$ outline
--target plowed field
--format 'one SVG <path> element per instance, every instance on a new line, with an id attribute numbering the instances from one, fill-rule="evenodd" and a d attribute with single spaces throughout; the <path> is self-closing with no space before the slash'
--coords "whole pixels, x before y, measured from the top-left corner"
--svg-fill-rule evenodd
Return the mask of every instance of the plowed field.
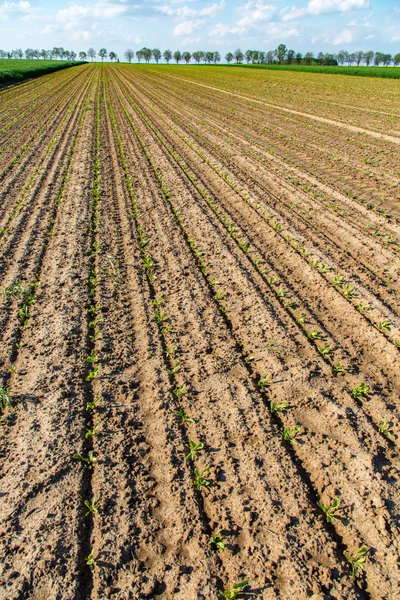
<path id="1" fill-rule="evenodd" d="M 85 64 L 0 91 L 0 437 L 0 598 L 5 600 L 168 599 L 216 599 L 240 582 L 249 582 L 238 597 L 292 600 L 399 599 L 400 429 L 400 303 L 400 95 L 397 81 L 300 73 L 238 69 Z"/>

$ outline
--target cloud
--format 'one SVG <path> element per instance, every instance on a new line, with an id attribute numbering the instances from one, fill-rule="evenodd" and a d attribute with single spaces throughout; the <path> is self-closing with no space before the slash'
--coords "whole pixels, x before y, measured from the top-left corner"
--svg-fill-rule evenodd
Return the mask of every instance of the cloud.
<path id="1" fill-rule="evenodd" d="M 11 2 L 7 1 L 0 5 L 0 18 L 6 18 L 20 14 L 23 15 L 27 15 L 31 14 L 37 10 L 36 8 L 32 7 L 29 1 Z"/>
<path id="2" fill-rule="evenodd" d="M 346 29 L 343 29 L 340 33 L 335 36 L 332 42 L 335 46 L 352 43 L 353 39 L 353 34 L 350 30 Z"/>
<path id="3" fill-rule="evenodd" d="M 190 8 L 186 5 L 182 7 L 177 8 L 173 8 L 169 5 L 156 6 L 155 10 L 166 16 L 168 16 L 178 20 L 183 19 L 185 20 L 190 18 L 199 17 L 215 17 L 219 11 L 223 9 L 225 5 L 225 0 L 221 0 L 221 2 L 210 5 L 201 9 L 196 9 Z"/>
<path id="4" fill-rule="evenodd" d="M 188 20 L 180 22 L 174 29 L 172 33 L 175 36 L 182 36 L 180 35 L 190 36 L 194 32 L 201 28 L 206 22 L 202 19 L 197 20 Z"/>
<path id="5" fill-rule="evenodd" d="M 58 23 L 64 24 L 66 29 L 71 29 L 79 26 L 83 21 L 88 20 L 93 21 L 94 19 L 101 20 L 107 20 L 122 15 L 127 10 L 126 6 L 116 3 L 100 1 L 94 4 L 84 4 L 86 5 L 73 4 L 65 9 L 60 9 L 56 14 L 55 18 Z"/>
<path id="6" fill-rule="evenodd" d="M 307 12 L 308 14 L 317 15 L 327 13 L 344 12 L 362 9 L 369 8 L 370 4 L 370 0 L 310 0 L 308 4 Z"/>
<path id="7" fill-rule="evenodd" d="M 244 28 L 257 27 L 266 22 L 270 21 L 276 13 L 277 9 L 275 5 L 265 3 L 264 0 L 250 0 L 239 10 L 245 15 L 238 21 L 237 25 Z"/>
<path id="8" fill-rule="evenodd" d="M 293 7 L 286 7 L 281 10 L 279 15 L 281 20 L 283 22 L 291 20 L 295 20 L 302 17 L 308 13 L 306 12 L 308 12 L 306 8 L 299 8 L 295 7 L 291 6 Z"/>

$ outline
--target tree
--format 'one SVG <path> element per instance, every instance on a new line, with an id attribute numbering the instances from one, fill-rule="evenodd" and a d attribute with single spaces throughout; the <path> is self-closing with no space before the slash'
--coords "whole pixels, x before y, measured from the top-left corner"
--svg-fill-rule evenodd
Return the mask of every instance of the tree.
<path id="1" fill-rule="evenodd" d="M 379 66 L 383 61 L 383 54 L 380 52 L 376 52 L 374 58 L 374 62 L 375 66 Z"/>
<path id="2" fill-rule="evenodd" d="M 338 54 L 338 55 L 337 59 L 340 66 L 344 66 L 343 65 L 345 58 L 345 52 L 344 50 L 340 50 Z"/>
<path id="3" fill-rule="evenodd" d="M 266 61 L 266 53 L 264 51 L 260 51 L 259 54 L 259 62 L 260 64 L 264 64 Z"/>
<path id="4" fill-rule="evenodd" d="M 98 53 L 99 57 L 101 57 L 103 63 L 105 57 L 107 56 L 107 50 L 105 48 L 101 48 Z"/>
<path id="5" fill-rule="evenodd" d="M 142 56 L 147 64 L 148 63 L 149 63 L 151 59 L 152 55 L 152 50 L 146 47 L 143 47 L 140 52 L 141 52 Z"/>
<path id="6" fill-rule="evenodd" d="M 131 49 L 127 49 L 124 54 L 125 59 L 130 63 L 134 57 L 135 52 Z"/>
<path id="7" fill-rule="evenodd" d="M 253 51 L 251 50 L 246 50 L 245 54 L 245 58 L 248 65 L 252 60 L 253 56 Z"/>
<path id="8" fill-rule="evenodd" d="M 304 61 L 306 65 L 311 65 L 311 64 L 313 60 L 313 53 L 311 52 L 307 52 L 304 57 Z"/>
<path id="9" fill-rule="evenodd" d="M 281 64 L 286 57 L 288 51 L 286 45 L 284 44 L 280 44 L 276 50 L 276 54 L 278 61 L 279 64 Z"/>
<path id="10" fill-rule="evenodd" d="M 348 56 L 348 64 L 351 65 L 352 65 L 353 62 L 356 62 L 356 53 L 350 53 Z"/>
<path id="11" fill-rule="evenodd" d="M 359 51 L 355 53 L 356 55 L 356 62 L 357 66 L 360 66 L 360 64 L 364 59 L 364 53 L 363 51 Z"/>
<path id="12" fill-rule="evenodd" d="M 383 62 L 384 66 L 389 66 L 391 63 L 393 59 L 391 54 L 383 54 Z"/>
<path id="13" fill-rule="evenodd" d="M 295 51 L 293 50 L 289 50 L 287 54 L 287 62 L 288 64 L 292 64 L 294 62 L 295 56 Z"/>
<path id="14" fill-rule="evenodd" d="M 370 64 L 374 59 L 374 53 L 371 49 L 370 51 L 367 51 L 364 55 L 364 59 L 366 66 L 369 66 Z"/>
<path id="15" fill-rule="evenodd" d="M 21 59 L 23 58 L 24 54 L 24 53 L 21 48 L 20 48 L 13 51 L 15 57 Z"/>
<path id="16" fill-rule="evenodd" d="M 233 58 L 234 58 L 232 53 L 230 52 L 229 52 L 225 55 L 225 59 L 228 64 L 230 64 L 232 62 Z"/>
<path id="17" fill-rule="evenodd" d="M 192 56 L 196 63 L 199 64 L 202 58 L 202 52 L 200 51 L 197 51 L 193 52 Z"/>
<path id="18" fill-rule="evenodd" d="M 165 50 L 163 54 L 163 58 L 165 59 L 168 64 L 172 57 L 172 53 L 171 50 Z"/>
<path id="19" fill-rule="evenodd" d="M 213 54 L 213 58 L 214 64 L 219 63 L 221 60 L 221 56 L 219 52 L 217 51 L 216 50 Z"/>
<path id="20" fill-rule="evenodd" d="M 318 61 L 321 65 L 324 64 L 325 56 L 323 52 L 319 52 L 317 56 L 317 59 Z"/>
<path id="21" fill-rule="evenodd" d="M 80 51 L 79 54 L 79 59 L 83 61 L 86 60 L 87 56 L 86 52 L 84 51 Z"/>
<path id="22" fill-rule="evenodd" d="M 259 57 L 259 51 L 255 50 L 253 50 L 252 53 L 252 64 L 258 63 Z"/>
<path id="23" fill-rule="evenodd" d="M 397 53 L 393 58 L 393 62 L 395 66 L 398 66 L 400 63 L 400 53 Z"/>
<path id="24" fill-rule="evenodd" d="M 157 48 L 152 50 L 152 54 L 157 64 L 158 64 L 162 56 L 161 51 Z"/>
<path id="25" fill-rule="evenodd" d="M 115 52 L 111 51 L 110 50 L 109 57 L 112 63 L 117 57 L 117 56 Z"/>
<path id="26" fill-rule="evenodd" d="M 301 62 L 303 58 L 303 57 L 302 53 L 298 52 L 295 59 L 297 64 L 301 64 Z"/>
<path id="27" fill-rule="evenodd" d="M 209 51 L 205 53 L 205 61 L 209 64 L 213 61 L 214 55 L 214 53 L 210 51 Z"/>
<path id="28" fill-rule="evenodd" d="M 71 58 L 71 52 L 67 50 L 64 50 L 62 54 L 63 59 L 68 60 L 72 59 Z"/>
<path id="29" fill-rule="evenodd" d="M 176 62 L 176 64 L 178 64 L 182 58 L 182 55 L 180 51 L 178 50 L 174 52 L 174 55 L 173 55 Z"/>
<path id="30" fill-rule="evenodd" d="M 89 57 L 90 57 L 92 62 L 93 62 L 93 60 L 96 56 L 96 52 L 93 48 L 89 48 L 88 53 L 87 53 Z"/>
<path id="31" fill-rule="evenodd" d="M 76 57 L 77 55 L 75 51 L 71 51 L 70 54 L 70 60 L 75 61 L 76 59 Z"/>
<path id="32" fill-rule="evenodd" d="M 241 63 L 243 60 L 244 56 L 240 48 L 238 48 L 234 51 L 233 56 L 236 61 L 236 63 Z"/>
<path id="33" fill-rule="evenodd" d="M 275 55 L 275 51 L 271 51 L 271 50 L 266 53 L 266 60 L 267 64 L 272 64 L 274 61 Z"/>
<path id="34" fill-rule="evenodd" d="M 138 50 L 136 53 L 136 57 L 138 62 L 140 63 L 142 58 L 143 58 L 143 54 L 141 50 Z"/>
<path id="35" fill-rule="evenodd" d="M 187 51 L 185 51 L 184 53 L 183 51 L 182 57 L 186 64 L 190 64 L 189 63 L 192 57 L 191 53 Z"/>

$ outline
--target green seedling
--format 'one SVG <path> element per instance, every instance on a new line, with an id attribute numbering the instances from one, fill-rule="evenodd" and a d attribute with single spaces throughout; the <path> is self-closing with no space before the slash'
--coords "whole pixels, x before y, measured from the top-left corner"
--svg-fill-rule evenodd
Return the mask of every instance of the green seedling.
<path id="1" fill-rule="evenodd" d="M 285 427 L 282 432 L 282 436 L 284 440 L 289 442 L 296 446 L 297 442 L 296 438 L 301 428 L 300 424 L 295 426 L 291 428 L 289 427 Z"/>
<path id="2" fill-rule="evenodd" d="M 204 443 L 200 442 L 197 444 L 193 441 L 191 440 L 189 441 L 190 451 L 186 457 L 186 460 L 194 460 L 195 456 L 201 452 L 204 448 Z"/>
<path id="3" fill-rule="evenodd" d="M 154 264 L 150 256 L 145 256 L 143 262 L 144 268 L 147 270 L 151 270 L 154 266 Z"/>
<path id="4" fill-rule="evenodd" d="M 97 424 L 96 424 L 90 429 L 91 428 L 87 428 L 85 436 L 86 439 L 88 439 L 92 437 L 96 437 L 98 435 L 98 431 L 101 426 L 99 423 Z"/>
<path id="5" fill-rule="evenodd" d="M 389 333 L 390 331 L 390 320 L 386 319 L 385 319 L 382 321 L 374 324 L 374 327 L 380 331 L 381 332 L 385 333 Z"/>
<path id="6" fill-rule="evenodd" d="M 176 362 L 174 362 L 172 369 L 169 369 L 168 372 L 171 375 L 176 373 L 179 372 L 181 363 L 178 361 Z"/>
<path id="7" fill-rule="evenodd" d="M 166 313 L 161 313 L 161 312 L 157 310 L 154 314 L 155 314 L 155 317 L 158 324 L 166 323 L 166 322 L 170 323 L 172 322 L 172 318 L 168 317 Z"/>
<path id="8" fill-rule="evenodd" d="M 284 303 L 284 308 L 292 308 L 292 309 L 296 308 L 297 305 L 295 301 L 288 301 Z"/>
<path id="9" fill-rule="evenodd" d="M 21 284 L 19 282 L 15 284 L 8 287 L 3 287 L 2 290 L 2 294 L 5 299 L 11 298 L 16 299 L 22 299 L 25 293 L 25 290 Z"/>
<path id="10" fill-rule="evenodd" d="M 87 463 L 87 465 L 91 467 L 92 465 L 96 463 L 98 459 L 95 456 L 93 451 L 89 451 L 88 456 L 89 457 L 83 457 L 82 455 L 78 454 L 74 454 L 73 457 L 75 459 Z"/>
<path id="11" fill-rule="evenodd" d="M 284 401 L 276 403 L 275 403 L 271 401 L 270 404 L 270 411 L 273 415 L 274 414 L 282 413 L 283 411 L 289 404 L 288 402 Z"/>
<path id="12" fill-rule="evenodd" d="M 271 276 L 268 280 L 268 284 L 271 286 L 275 284 L 278 280 L 279 279 L 275 276 Z"/>
<path id="13" fill-rule="evenodd" d="M 99 373 L 100 367 L 96 367 L 91 371 L 90 371 L 85 379 L 86 382 L 89 382 L 93 380 L 97 375 Z"/>
<path id="14" fill-rule="evenodd" d="M 9 387 L 0 387 L 0 408 L 4 410 L 7 407 L 12 408 L 12 403 L 10 395 L 10 392 L 11 388 Z"/>
<path id="15" fill-rule="evenodd" d="M 93 348 L 89 356 L 86 358 L 87 362 L 94 363 L 98 362 L 99 360 L 98 356 L 95 354 L 95 350 Z"/>
<path id="16" fill-rule="evenodd" d="M 363 382 L 356 386 L 355 386 L 351 392 L 351 396 L 355 399 L 360 400 L 363 398 L 368 398 L 369 394 L 369 386 L 365 383 Z"/>
<path id="17" fill-rule="evenodd" d="M 93 341 L 97 340 L 98 338 L 101 334 L 101 330 L 96 330 L 98 331 L 94 331 L 94 333 L 90 335 L 89 334 L 89 338 Z"/>
<path id="18" fill-rule="evenodd" d="M 318 330 L 314 330 L 307 334 L 308 339 L 313 340 L 320 339 L 320 335 L 321 335 L 319 331 Z"/>
<path id="19" fill-rule="evenodd" d="M 243 590 L 248 586 L 248 581 L 243 581 L 235 584 L 227 591 L 220 591 L 220 593 L 221 597 L 226 599 L 227 600 L 234 600 L 239 597 L 239 595 L 243 594 Z"/>
<path id="20" fill-rule="evenodd" d="M 264 393 L 271 385 L 272 384 L 271 377 L 268 373 L 267 375 L 262 376 L 259 380 L 257 384 Z"/>
<path id="21" fill-rule="evenodd" d="M 86 410 L 90 411 L 94 411 L 98 402 L 100 401 L 100 397 L 97 397 L 92 400 L 94 401 L 88 401 L 86 404 Z"/>
<path id="22" fill-rule="evenodd" d="M 361 546 L 359 550 L 355 553 L 351 554 L 350 552 L 346 551 L 344 553 L 346 559 L 351 567 L 351 573 L 353 578 L 355 578 L 359 572 L 360 574 L 364 569 L 364 564 L 368 553 L 370 549 L 365 546 Z"/>
<path id="23" fill-rule="evenodd" d="M 361 313 L 359 314 L 363 314 L 367 311 L 371 309 L 372 308 L 368 305 L 364 305 L 361 303 L 359 303 L 356 307 L 356 309 Z"/>
<path id="24" fill-rule="evenodd" d="M 209 540 L 209 544 L 211 544 L 216 550 L 220 550 L 224 551 L 226 548 L 223 536 L 221 534 L 223 530 L 224 529 L 220 528 L 216 531 L 216 533 L 210 536 Z"/>
<path id="25" fill-rule="evenodd" d="M 326 520 L 328 523 L 332 523 L 335 519 L 335 513 L 338 509 L 340 504 L 340 500 L 339 499 L 335 499 L 330 505 L 324 505 L 321 500 L 317 502 L 318 507 L 320 508 L 325 515 Z"/>
<path id="26" fill-rule="evenodd" d="M 165 353 L 167 357 L 171 358 L 175 353 L 177 349 L 177 346 L 173 346 L 170 348 L 166 348 Z"/>
<path id="27" fill-rule="evenodd" d="M 89 323 L 89 327 L 94 329 L 98 324 L 104 321 L 105 320 L 101 317 L 98 317 L 90 322 Z"/>
<path id="28" fill-rule="evenodd" d="M 88 510 L 85 515 L 86 517 L 90 514 L 97 514 L 99 511 L 99 505 L 96 500 L 94 496 L 91 502 L 87 499 L 83 502 Z"/>
<path id="29" fill-rule="evenodd" d="M 176 413 L 181 419 L 180 424 L 183 425 L 187 423 L 191 423 L 191 424 L 195 423 L 195 420 L 184 413 L 184 411 L 180 410 L 179 409 Z"/>
<path id="30" fill-rule="evenodd" d="M 277 298 L 281 298 L 285 297 L 286 291 L 281 288 L 275 291 L 276 295 Z"/>
<path id="31" fill-rule="evenodd" d="M 176 389 L 175 388 L 174 393 L 177 398 L 181 398 L 183 396 L 187 394 L 188 389 L 185 383 Z"/>
<path id="32" fill-rule="evenodd" d="M 89 555 L 85 558 L 86 563 L 89 567 L 89 568 L 92 573 L 94 572 L 97 565 L 96 562 L 96 560 L 93 555 L 94 554 L 94 550 L 92 550 Z"/>
<path id="33" fill-rule="evenodd" d="M 344 368 L 340 363 L 336 363 L 332 368 L 334 374 L 346 373 Z"/>
<path id="34" fill-rule="evenodd" d="M 201 491 L 202 487 L 204 486 L 208 486 L 210 485 L 210 481 L 205 477 L 205 474 L 209 472 L 211 468 L 207 468 L 201 471 L 200 471 L 195 468 L 194 470 L 195 476 L 193 483 L 197 490 Z"/>
<path id="35" fill-rule="evenodd" d="M 344 279 L 344 276 L 336 276 L 332 282 L 332 285 L 336 287 L 342 284 Z"/>
<path id="36" fill-rule="evenodd" d="M 303 312 L 300 316 L 296 317 L 296 323 L 299 324 L 304 324 L 306 318 L 306 314 L 304 313 Z"/>
<path id="37" fill-rule="evenodd" d="M 355 293 L 353 288 L 352 288 L 348 283 L 342 291 L 342 294 L 344 298 L 350 299 L 354 297 Z"/>
<path id="38" fill-rule="evenodd" d="M 100 305 L 98 304 L 94 305 L 90 305 L 89 310 L 88 308 L 88 313 L 91 314 L 95 314 L 99 309 Z"/>
<path id="39" fill-rule="evenodd" d="M 331 346 L 330 344 L 326 344 L 322 347 L 318 347 L 318 350 L 324 359 L 325 358 L 327 357 L 331 350 Z"/>
<path id="40" fill-rule="evenodd" d="M 389 439 L 394 441 L 394 437 L 392 433 L 389 428 L 389 425 L 386 420 L 383 420 L 378 430 L 378 431 Z"/>
<path id="41" fill-rule="evenodd" d="M 322 263 L 320 268 L 319 271 L 322 274 L 330 272 L 330 269 L 326 264 Z"/>

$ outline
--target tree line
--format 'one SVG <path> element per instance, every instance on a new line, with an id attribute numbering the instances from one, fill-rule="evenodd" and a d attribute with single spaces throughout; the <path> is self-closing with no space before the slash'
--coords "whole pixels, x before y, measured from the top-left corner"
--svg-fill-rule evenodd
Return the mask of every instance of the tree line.
<path id="1" fill-rule="evenodd" d="M 351 53 L 345 50 L 341 50 L 336 54 L 319 52 L 315 57 L 313 52 L 300 53 L 288 48 L 285 44 L 281 44 L 274 50 L 267 51 L 249 50 L 242 52 L 239 47 L 233 52 L 228 52 L 225 56 L 226 63 L 269 64 L 301 64 L 310 65 L 315 64 L 331 66 L 353 65 L 380 66 L 400 65 L 400 52 L 393 56 L 388 53 L 369 51 L 359 51 Z M 196 51 L 192 53 L 186 51 L 182 52 L 178 50 L 173 52 L 168 49 L 163 52 L 156 48 L 152 49 L 144 47 L 138 51 L 127 49 L 124 54 L 125 61 L 131 63 L 135 56 L 139 64 L 142 60 L 148 64 L 152 59 L 158 64 L 162 58 L 168 63 L 173 60 L 178 64 L 182 61 L 188 64 L 193 60 L 198 64 L 202 61 L 206 64 L 218 64 L 223 59 L 218 51 Z M 76 61 L 77 53 L 60 47 L 55 47 L 51 50 L 18 49 L 8 52 L 0 50 L 0 58 L 59 59 Z M 108 52 L 104 47 L 97 52 L 94 48 L 90 48 L 86 51 L 79 51 L 79 59 L 83 61 L 89 59 L 94 60 L 97 56 L 103 60 L 108 57 L 111 62 L 119 60 L 118 55 L 113 51 Z"/>

